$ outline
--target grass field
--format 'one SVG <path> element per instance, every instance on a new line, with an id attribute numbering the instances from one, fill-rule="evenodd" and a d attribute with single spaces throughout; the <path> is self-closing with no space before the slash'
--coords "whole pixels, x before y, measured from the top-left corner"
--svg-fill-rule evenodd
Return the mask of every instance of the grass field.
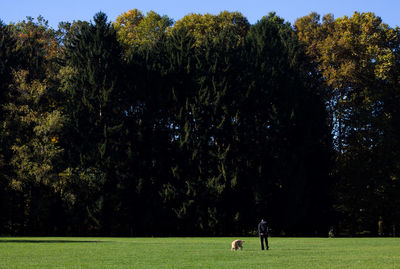
<path id="1" fill-rule="evenodd" d="M 29 268 L 97 268 L 198 268 L 301 268 L 393 268 L 400 268 L 400 238 L 270 238 L 270 251 L 260 251 L 258 238 L 240 238 L 246 240 L 242 251 L 230 251 L 230 242 L 235 238 L 76 238 L 72 237 L 48 238 L 28 238 L 0 238 L 0 268 L 16 268 L 20 269 Z"/>

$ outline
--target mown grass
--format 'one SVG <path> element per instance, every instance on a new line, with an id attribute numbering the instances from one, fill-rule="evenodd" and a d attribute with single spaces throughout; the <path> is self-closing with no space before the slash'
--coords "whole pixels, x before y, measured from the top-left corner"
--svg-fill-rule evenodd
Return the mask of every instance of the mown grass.
<path id="1" fill-rule="evenodd" d="M 258 238 L 240 238 L 246 240 L 242 251 L 230 251 L 230 245 L 232 240 L 237 238 L 75 238 L 71 237 L 59 238 L 36 238 L 0 238 L 0 268 L 16 268 L 20 269 L 29 268 L 97 268 L 231 268 L 354 268 L 400 268 L 400 238 L 270 238 L 270 251 L 260 251 Z"/>

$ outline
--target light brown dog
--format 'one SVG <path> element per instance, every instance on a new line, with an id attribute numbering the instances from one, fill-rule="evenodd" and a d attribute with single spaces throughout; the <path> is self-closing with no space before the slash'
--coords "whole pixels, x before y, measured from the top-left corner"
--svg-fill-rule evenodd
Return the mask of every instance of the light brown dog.
<path id="1" fill-rule="evenodd" d="M 246 241 L 238 239 L 236 241 L 235 239 L 232 243 L 232 247 L 231 250 L 235 250 L 235 251 L 239 249 L 242 250 L 243 247 L 243 243 Z"/>

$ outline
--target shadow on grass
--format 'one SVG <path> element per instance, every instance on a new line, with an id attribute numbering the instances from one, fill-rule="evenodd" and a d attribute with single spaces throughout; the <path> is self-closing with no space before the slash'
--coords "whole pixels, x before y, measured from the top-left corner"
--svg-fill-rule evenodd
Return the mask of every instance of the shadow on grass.
<path id="1" fill-rule="evenodd" d="M 39 240 L 41 239 L 36 240 L 32 240 L 20 239 L 22 240 L 14 239 L 0 239 L 0 244 L 3 243 L 104 243 L 107 241 L 89 241 L 71 240 Z"/>

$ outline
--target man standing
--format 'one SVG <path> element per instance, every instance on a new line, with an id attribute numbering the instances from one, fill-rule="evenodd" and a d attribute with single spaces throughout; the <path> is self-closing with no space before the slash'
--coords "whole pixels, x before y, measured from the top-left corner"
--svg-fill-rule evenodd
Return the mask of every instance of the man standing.
<path id="1" fill-rule="evenodd" d="M 269 249 L 268 240 L 268 230 L 269 230 L 267 222 L 262 219 L 261 218 L 261 222 L 258 225 L 258 230 L 261 243 L 261 250 L 264 250 L 264 240 L 265 242 L 265 246 L 267 250 Z"/>

